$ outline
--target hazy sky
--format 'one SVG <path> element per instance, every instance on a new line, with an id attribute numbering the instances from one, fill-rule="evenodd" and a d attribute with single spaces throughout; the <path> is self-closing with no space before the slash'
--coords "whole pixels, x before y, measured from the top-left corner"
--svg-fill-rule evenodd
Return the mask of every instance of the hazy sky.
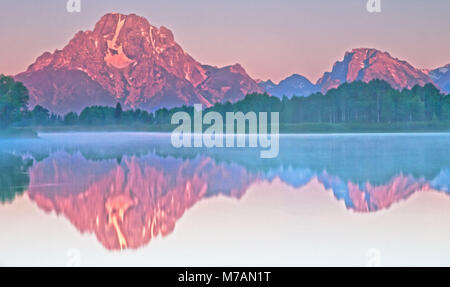
<path id="1" fill-rule="evenodd" d="M 405 60 L 418 68 L 434 68 L 450 63 L 450 0 L 381 0 L 381 13 L 369 13 L 366 9 L 366 0 L 188 0 L 81 0 L 81 13 L 67 13 L 65 0 L 0 0 L 0 73 L 13 74 L 23 71 L 43 52 L 63 48 L 78 30 L 91 30 L 103 14 L 110 12 L 133 13 L 146 17 L 153 26 L 165 26 L 172 30 L 176 40 L 189 54 L 202 63 L 220 66 L 241 63 L 252 77 L 277 81 L 293 73 L 299 73 L 314 81 L 329 69 L 336 60 L 341 60 L 345 51 L 358 47 L 373 47 L 390 52 L 395 57 Z"/>

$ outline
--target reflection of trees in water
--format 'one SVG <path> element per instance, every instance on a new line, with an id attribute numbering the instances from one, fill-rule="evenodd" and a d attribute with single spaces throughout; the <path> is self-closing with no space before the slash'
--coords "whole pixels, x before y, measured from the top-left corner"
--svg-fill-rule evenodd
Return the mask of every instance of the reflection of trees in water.
<path id="1" fill-rule="evenodd" d="M 336 197 L 349 196 L 348 182 L 358 185 L 361 190 L 368 186 L 383 186 L 391 183 L 394 178 L 400 176 L 413 177 L 415 181 L 428 182 L 434 187 L 440 190 L 448 190 L 449 172 L 442 172 L 450 167 L 450 149 L 448 136 L 422 136 L 412 135 L 380 136 L 375 135 L 365 136 L 344 135 L 340 136 L 320 136 L 284 137 L 280 138 L 280 155 L 273 159 L 260 159 L 258 149 L 214 149 L 198 148 L 178 149 L 171 146 L 169 137 L 159 136 L 145 137 L 135 136 L 125 140 L 123 135 L 108 136 L 104 138 L 71 138 L 62 136 L 57 140 L 43 141 L 35 140 L 31 143 L 26 141 L 4 148 L 3 152 L 9 150 L 12 155 L 20 155 L 24 158 L 31 157 L 36 164 L 57 153 L 63 152 L 75 158 L 81 156 L 89 162 L 105 163 L 121 165 L 124 159 L 133 157 L 142 158 L 152 155 L 162 162 L 161 166 L 167 165 L 171 158 L 188 162 L 202 157 L 212 159 L 217 165 L 230 166 L 237 166 L 244 169 L 249 174 L 269 180 L 279 177 L 285 182 L 296 187 L 306 184 L 314 176 L 319 177 L 328 186 L 333 187 Z M 2 194 L 11 190 L 10 184 L 2 184 Z M 14 180 L 8 173 L 3 173 L 3 181 Z M 3 167 L 7 161 L 3 156 Z M 86 173 L 88 165 L 82 167 Z M 102 172 L 96 169 L 89 172 Z M 337 179 L 329 181 L 330 176 Z M 14 173 L 14 169 L 5 168 Z"/>
<path id="2" fill-rule="evenodd" d="M 12 202 L 17 195 L 21 195 L 28 187 L 30 179 L 28 172 L 29 168 L 33 165 L 33 160 L 19 156 L 11 154 L 6 154 L 2 153 L 0 156 L 0 202 L 3 203 L 8 202 Z"/>
<path id="3" fill-rule="evenodd" d="M 349 181 L 361 184 L 369 183 L 379 185 L 390 181 L 394 176 L 402 174 L 424 179 L 431 180 L 450 166 L 450 148 L 448 136 L 434 137 L 408 135 L 396 136 L 344 136 L 335 137 L 329 136 L 307 136 L 295 139 L 280 138 L 280 152 L 278 157 L 273 159 L 260 159 L 259 150 L 255 149 L 176 149 L 166 145 L 155 146 L 155 154 L 163 157 L 188 158 L 194 158 L 200 155 L 204 155 L 210 157 L 219 163 L 233 163 L 244 167 L 247 171 L 255 173 L 272 174 L 277 172 L 284 173 L 289 170 L 300 171 L 308 170 L 316 174 L 328 173 L 338 177 L 345 182 Z"/>
<path id="4" fill-rule="evenodd" d="M 308 170 L 316 174 L 328 173 L 338 177 L 345 182 L 349 181 L 360 184 L 368 183 L 379 185 L 390 181 L 392 177 L 400 174 L 409 175 L 427 180 L 433 180 L 443 169 L 447 169 L 450 165 L 450 147 L 448 143 L 448 136 L 420 136 L 414 135 L 382 136 L 373 135 L 367 136 L 341 135 L 343 136 L 305 136 L 297 138 L 283 136 L 280 140 L 280 153 L 278 157 L 273 159 L 260 159 L 259 154 L 259 149 L 215 149 L 197 148 L 177 149 L 171 146 L 169 137 L 131 138 L 125 141 L 120 138 L 103 139 L 91 138 L 70 142 L 63 138 L 62 142 L 57 142 L 28 145 L 23 145 L 20 149 L 14 148 L 16 152 L 30 155 L 38 162 L 57 151 L 64 151 L 72 155 L 80 153 L 85 159 L 93 161 L 115 160 L 120 164 L 122 157 L 141 157 L 152 154 L 164 159 L 169 158 L 175 158 L 185 160 L 194 159 L 200 156 L 206 156 L 212 159 L 217 163 L 236 164 L 243 167 L 249 172 L 256 174 L 262 174 L 285 173 L 290 170 L 299 171 Z"/>

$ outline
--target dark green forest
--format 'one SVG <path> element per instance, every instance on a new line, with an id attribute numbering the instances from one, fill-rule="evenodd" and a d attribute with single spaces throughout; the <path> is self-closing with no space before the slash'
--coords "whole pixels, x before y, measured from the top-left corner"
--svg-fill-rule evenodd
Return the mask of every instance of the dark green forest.
<path id="1" fill-rule="evenodd" d="M 255 111 L 280 112 L 280 123 L 328 123 L 332 124 L 343 123 L 381 123 L 439 121 L 450 121 L 450 96 L 441 94 L 439 90 L 432 84 L 428 84 L 423 87 L 416 86 L 410 90 L 406 89 L 399 91 L 394 89 L 387 83 L 381 80 L 374 80 L 368 83 L 360 82 L 346 83 L 335 89 L 329 90 L 326 94 L 316 93 L 306 97 L 293 97 L 289 99 L 285 97 L 281 99 L 263 94 L 248 94 L 245 99 L 234 104 L 217 104 L 209 110 L 219 111 L 223 114 L 227 111 Z"/>
<path id="2" fill-rule="evenodd" d="M 330 125 L 339 124 L 384 124 L 407 123 L 450 123 L 450 95 L 444 95 L 433 85 L 418 86 L 400 91 L 392 88 L 389 84 L 381 80 L 374 80 L 368 83 L 360 82 L 345 83 L 335 89 L 331 89 L 325 94 L 315 93 L 307 97 L 278 98 L 263 94 L 249 94 L 243 99 L 234 103 L 216 103 L 213 107 L 205 108 L 204 112 L 216 111 L 225 116 L 226 112 L 248 111 L 261 112 L 279 112 L 281 124 L 321 123 Z M 0 127 L 4 129 L 10 127 L 39 127 L 103 126 L 111 126 L 118 125 L 122 126 L 145 125 L 149 126 L 170 125 L 171 117 L 175 112 L 185 111 L 193 115 L 193 107 L 185 106 L 171 109 L 163 108 L 153 112 L 137 109 L 123 110 L 121 104 L 117 103 L 116 107 L 98 106 L 87 107 L 80 113 L 71 112 L 64 115 L 58 115 L 39 105 L 29 109 L 28 102 L 29 98 L 27 89 L 23 84 L 5 76 L 0 76 Z"/>

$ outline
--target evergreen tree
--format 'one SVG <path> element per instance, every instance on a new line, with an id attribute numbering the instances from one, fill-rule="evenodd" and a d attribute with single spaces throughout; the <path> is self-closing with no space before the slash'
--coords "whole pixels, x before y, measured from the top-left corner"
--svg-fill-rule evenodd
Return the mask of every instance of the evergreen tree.
<path id="1" fill-rule="evenodd" d="M 120 121 L 123 111 L 120 103 L 117 103 L 115 108 L 114 117 L 117 123 L 120 122 Z"/>
<path id="2" fill-rule="evenodd" d="M 13 78 L 6 76 L 0 74 L 0 126 L 7 127 L 15 121 L 21 120 L 23 116 L 27 109 L 27 105 L 29 98 L 28 91 L 24 85 L 20 82 L 16 82 Z"/>

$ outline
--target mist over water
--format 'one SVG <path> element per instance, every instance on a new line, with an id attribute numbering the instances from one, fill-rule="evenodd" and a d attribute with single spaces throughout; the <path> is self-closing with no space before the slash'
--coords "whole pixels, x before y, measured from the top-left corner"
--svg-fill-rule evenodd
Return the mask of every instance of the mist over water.
<path id="1" fill-rule="evenodd" d="M 0 265 L 65 265 L 67 248 L 76 247 L 84 257 L 83 265 L 117 264 L 134 265 L 265 265 L 367 265 L 366 251 L 373 247 L 380 251 L 385 265 L 448 265 L 450 252 L 449 240 L 450 184 L 450 134 L 350 134 L 328 135 L 281 135 L 279 157 L 261 160 L 258 150 L 243 148 L 223 149 L 219 148 L 177 149 L 170 144 L 170 134 L 128 133 L 67 133 L 63 134 L 41 134 L 39 139 L 5 140 L 0 143 L 0 226 L 5 232 L 0 233 Z M 405 256 L 412 247 L 417 254 L 414 260 Z M 208 255 L 202 248 L 217 252 L 218 256 Z M 194 260 L 191 253 L 202 254 Z M 21 258 L 14 257 L 23 249 Z M 245 256 L 238 250 L 248 250 Z"/>

